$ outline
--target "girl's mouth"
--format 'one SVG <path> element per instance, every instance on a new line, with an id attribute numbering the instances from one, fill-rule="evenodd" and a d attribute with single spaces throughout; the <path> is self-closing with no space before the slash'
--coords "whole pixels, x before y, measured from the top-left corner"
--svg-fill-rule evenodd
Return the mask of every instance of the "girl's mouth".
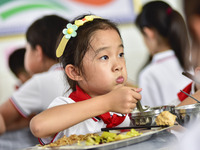
<path id="1" fill-rule="evenodd" d="M 118 84 L 122 84 L 124 82 L 124 78 L 121 76 L 117 78 L 116 81 Z"/>

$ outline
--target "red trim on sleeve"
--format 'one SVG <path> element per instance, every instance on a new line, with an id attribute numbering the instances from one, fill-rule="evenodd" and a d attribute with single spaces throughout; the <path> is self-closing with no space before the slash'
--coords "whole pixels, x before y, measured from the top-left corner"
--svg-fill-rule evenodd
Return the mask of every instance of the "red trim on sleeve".
<path id="1" fill-rule="evenodd" d="M 9 98 L 9 101 L 13 104 L 14 108 L 18 111 L 21 116 L 27 119 L 28 117 L 25 115 L 23 113 L 16 105 L 13 101 L 12 98 Z"/>
<path id="2" fill-rule="evenodd" d="M 42 142 L 44 141 L 40 138 L 38 138 L 38 140 L 41 145 L 45 145 L 48 144 L 53 143 L 55 139 L 59 132 L 55 134 L 52 140 L 48 143 Z"/>
<path id="3" fill-rule="evenodd" d="M 52 143 L 58 134 L 60 132 L 56 133 L 54 137 L 53 138 L 50 143 Z"/>
<path id="4" fill-rule="evenodd" d="M 38 140 L 41 145 L 45 145 L 41 139 L 39 137 Z"/>

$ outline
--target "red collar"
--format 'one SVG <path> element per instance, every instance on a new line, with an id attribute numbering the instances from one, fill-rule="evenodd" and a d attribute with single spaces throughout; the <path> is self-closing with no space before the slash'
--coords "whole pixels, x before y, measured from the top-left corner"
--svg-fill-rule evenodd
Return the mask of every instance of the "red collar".
<path id="1" fill-rule="evenodd" d="M 113 114 L 111 117 L 111 115 L 108 111 L 107 113 L 97 116 L 97 118 L 99 118 L 103 120 L 106 125 L 107 123 L 107 126 L 105 127 L 109 128 L 117 126 L 123 122 L 126 116 L 127 115 L 123 116 L 118 116 L 117 114 Z M 91 98 L 87 93 L 83 92 L 81 88 L 78 86 L 76 86 L 76 91 L 72 92 L 69 96 L 69 98 L 70 98 L 76 102 L 78 102 L 86 100 Z M 96 121 L 98 120 L 93 117 L 92 119 L 95 121 Z"/>

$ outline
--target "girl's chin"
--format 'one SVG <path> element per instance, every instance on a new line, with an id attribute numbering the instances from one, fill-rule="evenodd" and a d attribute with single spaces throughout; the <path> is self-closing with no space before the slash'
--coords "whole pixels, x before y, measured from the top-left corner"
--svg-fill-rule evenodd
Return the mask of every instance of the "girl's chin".
<path id="1" fill-rule="evenodd" d="M 124 86 L 124 84 L 116 84 L 118 85 L 114 86 L 114 89 Z"/>

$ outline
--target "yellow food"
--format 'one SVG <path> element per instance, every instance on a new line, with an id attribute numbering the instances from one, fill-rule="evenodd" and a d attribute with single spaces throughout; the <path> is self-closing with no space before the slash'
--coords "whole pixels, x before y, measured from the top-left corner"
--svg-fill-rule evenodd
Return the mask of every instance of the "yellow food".
<path id="1" fill-rule="evenodd" d="M 162 125 L 166 125 L 173 126 L 175 122 L 176 118 L 176 116 L 172 114 L 168 111 L 164 111 L 160 113 L 156 118 L 156 124 L 162 126 Z"/>
<path id="2" fill-rule="evenodd" d="M 87 139 L 88 137 L 96 135 L 94 134 L 79 135 L 74 135 L 76 134 L 72 135 L 68 137 L 65 136 L 65 135 L 61 138 L 54 142 L 43 146 L 44 147 L 54 147 L 58 146 L 71 145 L 75 143 L 77 143 L 77 144 L 81 141 L 83 141 Z"/>
<path id="3" fill-rule="evenodd" d="M 97 134 L 93 134 L 79 135 L 72 135 L 69 137 L 64 136 L 56 141 L 52 143 L 42 146 L 45 147 L 54 147 L 67 145 L 71 145 L 77 143 L 78 145 L 82 145 L 80 143 L 81 141 L 85 141 L 85 144 L 88 145 L 96 145 L 100 144 L 107 143 L 119 140 L 126 139 L 132 137 L 141 135 L 143 133 L 140 133 L 134 129 L 131 129 L 130 131 L 125 134 L 122 133 L 120 134 L 108 132 L 102 132 L 102 134 L 101 135 Z"/>
<path id="4" fill-rule="evenodd" d="M 141 135 L 143 133 L 140 133 L 134 129 L 131 129 L 130 132 L 125 133 L 127 134 L 119 134 L 107 132 L 103 132 L 101 136 L 99 135 L 88 137 L 86 141 L 86 145 L 96 145 L 100 144 L 107 143 L 120 140 L 130 138 L 132 137 Z"/>

